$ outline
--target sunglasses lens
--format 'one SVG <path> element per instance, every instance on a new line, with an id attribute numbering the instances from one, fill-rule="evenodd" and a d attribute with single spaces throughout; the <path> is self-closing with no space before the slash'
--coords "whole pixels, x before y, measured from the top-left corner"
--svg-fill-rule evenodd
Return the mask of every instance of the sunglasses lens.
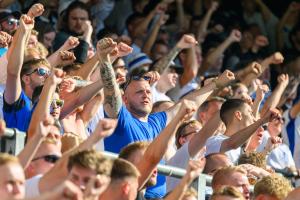
<path id="1" fill-rule="evenodd" d="M 148 81 L 152 78 L 148 76 L 147 76 L 143 76 L 143 79 L 147 81 Z"/>
<path id="2" fill-rule="evenodd" d="M 57 100 L 56 103 L 57 106 L 62 107 L 64 103 L 62 100 Z"/>
<path id="3" fill-rule="evenodd" d="M 44 76 L 49 73 L 48 72 L 47 70 L 42 68 L 38 68 L 38 70 L 37 71 L 40 76 Z"/>

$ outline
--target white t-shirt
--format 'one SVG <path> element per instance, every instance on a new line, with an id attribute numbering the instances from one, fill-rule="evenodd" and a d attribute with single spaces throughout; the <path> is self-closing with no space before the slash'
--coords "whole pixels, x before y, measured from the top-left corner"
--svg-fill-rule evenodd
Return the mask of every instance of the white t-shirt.
<path id="1" fill-rule="evenodd" d="M 171 100 L 170 97 L 169 97 L 164 93 L 159 92 L 156 88 L 156 84 L 155 84 L 151 87 L 152 97 L 153 103 L 160 101 L 169 101 Z"/>
<path id="2" fill-rule="evenodd" d="M 175 166 L 176 167 L 185 169 L 188 164 L 190 157 L 189 150 L 188 152 L 188 147 L 189 141 L 182 146 L 182 147 L 177 150 L 175 154 L 167 163 L 167 165 Z M 180 179 L 168 176 L 166 179 L 167 186 L 167 190 L 168 192 L 173 190 L 180 181 Z"/>
<path id="3" fill-rule="evenodd" d="M 223 141 L 229 138 L 229 137 L 223 134 L 220 134 L 213 136 L 208 139 L 206 143 L 206 155 L 208 155 L 214 153 L 219 153 L 220 151 L 221 146 Z M 235 149 L 225 152 L 228 157 L 231 161 L 233 163 L 237 163 L 237 161 L 241 153 L 241 148 L 239 147 L 236 149 Z"/>
<path id="4" fill-rule="evenodd" d="M 37 175 L 31 178 L 26 180 L 25 183 L 25 198 L 32 198 L 36 197 L 40 195 L 39 186 L 40 179 L 41 179 L 43 175 L 39 174 L 41 175 Z"/>
<path id="5" fill-rule="evenodd" d="M 4 84 L 4 85 L 6 84 L 7 74 L 7 66 L 8 62 L 7 57 L 7 53 L 4 54 L 4 55 L 0 57 L 0 84 Z"/>

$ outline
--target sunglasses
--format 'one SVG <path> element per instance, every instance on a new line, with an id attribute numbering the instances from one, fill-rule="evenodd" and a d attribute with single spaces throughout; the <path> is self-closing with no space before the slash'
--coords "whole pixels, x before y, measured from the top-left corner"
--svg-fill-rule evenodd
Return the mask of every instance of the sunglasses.
<path id="1" fill-rule="evenodd" d="M 18 20 L 14 18 L 9 18 L 7 22 L 8 22 L 8 26 L 9 24 L 10 26 L 15 24 L 18 25 L 19 25 L 19 20 Z"/>
<path id="2" fill-rule="evenodd" d="M 64 100 L 58 99 L 53 99 L 51 103 L 51 106 L 54 107 L 61 107 L 59 108 L 63 107 L 64 103 Z"/>
<path id="3" fill-rule="evenodd" d="M 143 76 L 133 75 L 135 76 L 130 76 L 128 80 L 127 78 L 127 80 L 123 87 L 124 91 L 125 91 L 128 86 L 131 82 L 132 80 L 137 81 L 141 80 L 150 81 L 151 77 L 149 76 Z"/>
<path id="4" fill-rule="evenodd" d="M 33 159 L 32 161 L 35 161 L 41 159 L 45 159 L 43 160 L 49 163 L 56 163 L 60 158 L 60 156 L 54 155 L 47 155 L 39 157 Z"/>
<path id="5" fill-rule="evenodd" d="M 37 72 L 38 75 L 41 76 L 49 75 L 50 73 L 50 71 L 46 69 L 42 68 L 38 68 L 36 69 L 31 72 L 25 75 L 30 75 L 36 72 Z"/>

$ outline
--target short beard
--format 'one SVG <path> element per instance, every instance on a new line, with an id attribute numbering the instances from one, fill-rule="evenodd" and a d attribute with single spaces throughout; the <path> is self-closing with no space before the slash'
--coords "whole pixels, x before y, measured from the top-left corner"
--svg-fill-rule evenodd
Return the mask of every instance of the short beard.
<path id="1" fill-rule="evenodd" d="M 136 115 L 142 117 L 146 117 L 144 116 L 150 115 L 148 114 L 152 111 L 148 111 L 137 108 L 136 106 L 129 102 L 129 105 L 128 103 L 130 111 Z"/>

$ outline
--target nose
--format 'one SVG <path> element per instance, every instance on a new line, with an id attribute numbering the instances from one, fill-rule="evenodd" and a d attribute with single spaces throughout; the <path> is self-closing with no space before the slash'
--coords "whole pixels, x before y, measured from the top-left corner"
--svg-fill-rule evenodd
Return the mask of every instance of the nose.
<path id="1" fill-rule="evenodd" d="M 12 193 L 15 195 L 21 194 L 22 192 L 22 185 L 19 183 L 17 183 L 13 185 L 13 188 Z"/>

